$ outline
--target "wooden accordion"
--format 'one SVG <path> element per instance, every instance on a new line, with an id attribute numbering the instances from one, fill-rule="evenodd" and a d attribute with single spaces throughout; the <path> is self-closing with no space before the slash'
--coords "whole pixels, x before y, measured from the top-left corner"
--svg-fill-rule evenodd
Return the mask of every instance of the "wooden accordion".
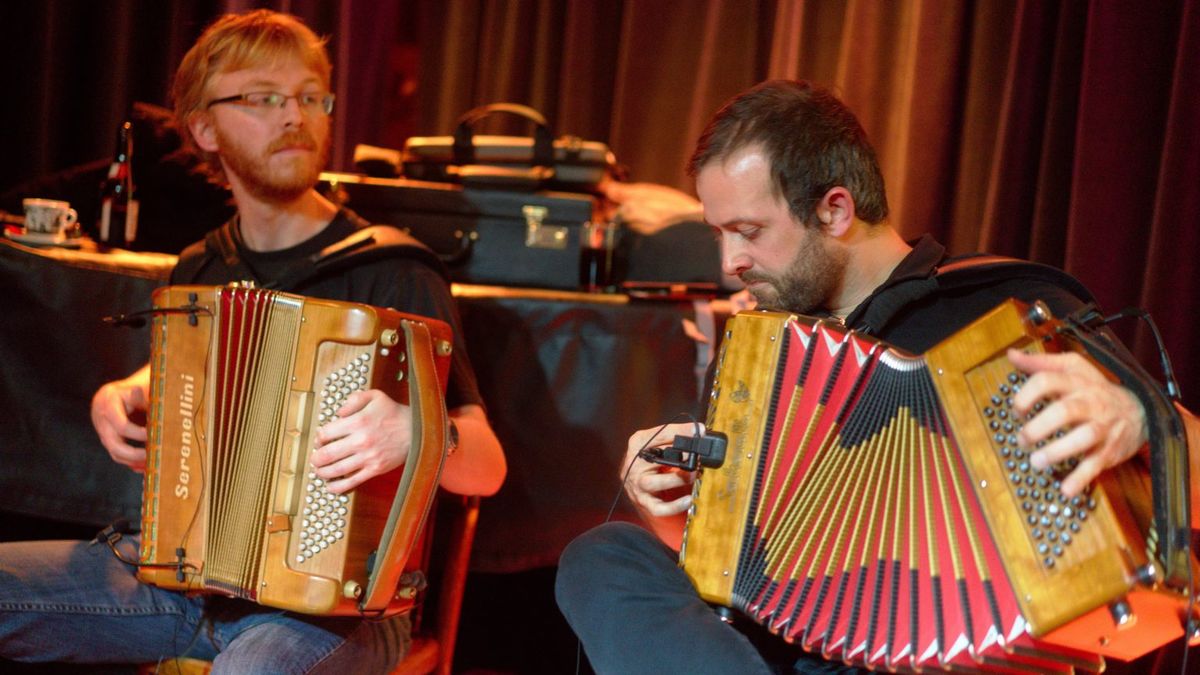
<path id="1" fill-rule="evenodd" d="M 830 659 L 872 669 L 1031 672 L 1103 670 L 1105 656 L 1132 659 L 1184 634 L 1189 591 L 1164 582 L 1164 565 L 1157 549 L 1149 478 L 1135 460 L 1107 472 L 1083 495 L 1069 499 L 1058 490 L 1058 481 L 1074 464 L 1035 470 L 1016 438 L 1022 422 L 1012 410 L 1012 397 L 1026 379 L 1006 358 L 1007 347 L 1043 352 L 1069 349 L 1045 309 L 1010 300 L 918 358 L 829 322 L 773 312 L 742 312 L 727 322 L 706 424 L 727 438 L 723 465 L 700 470 L 680 554 L 681 566 L 707 602 L 734 609 L 787 640 Z M 1185 551 L 1188 577 L 1196 561 Z"/>
<path id="2" fill-rule="evenodd" d="M 421 578 L 409 560 L 430 509 L 445 455 L 448 425 L 444 397 L 451 347 L 450 328 L 443 322 L 360 304 L 322 300 L 233 285 L 227 287 L 169 286 L 154 292 L 147 451 L 143 501 L 139 580 L 164 588 L 231 595 L 266 605 L 309 614 L 389 616 L 412 608 Z M 412 408 L 412 448 L 404 465 L 341 495 L 331 494 L 308 462 L 317 429 L 330 420 L 350 393 L 375 388 Z"/>

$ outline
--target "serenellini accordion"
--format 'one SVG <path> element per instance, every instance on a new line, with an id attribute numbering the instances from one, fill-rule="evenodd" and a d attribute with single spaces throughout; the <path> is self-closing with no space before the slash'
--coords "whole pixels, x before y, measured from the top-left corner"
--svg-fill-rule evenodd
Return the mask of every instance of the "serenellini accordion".
<path id="1" fill-rule="evenodd" d="M 448 423 L 443 399 L 452 341 L 449 327 L 443 322 L 361 304 L 320 300 L 280 292 L 234 286 L 167 286 L 154 292 L 147 451 L 143 499 L 139 581 L 170 589 L 231 595 L 266 605 L 309 614 L 388 616 L 411 608 L 421 580 L 409 561 L 429 512 L 445 455 Z M 330 493 L 308 464 L 315 435 L 353 391 L 377 388 L 412 408 L 412 448 L 404 466 L 369 480 L 343 496 Z"/>
<path id="2" fill-rule="evenodd" d="M 1058 481 L 1074 463 L 1036 470 L 1016 438 L 1021 424 L 1010 401 L 1025 379 L 1005 357 L 1008 346 L 1031 351 L 1083 350 L 1066 339 L 1045 308 L 1010 300 L 921 356 L 913 356 L 829 322 L 776 312 L 742 312 L 727 321 L 706 424 L 728 440 L 722 465 L 699 471 L 680 555 L 681 566 L 706 602 L 735 610 L 783 638 L 828 658 L 867 668 L 895 670 L 949 669 L 1049 672 L 1104 669 L 1104 656 L 1131 659 L 1178 637 L 1195 626 L 1189 588 L 1196 563 L 1189 550 L 1165 552 L 1157 534 L 1149 477 L 1136 460 L 1106 472 L 1085 494 L 1069 499 L 1058 490 Z M 1187 484 L 1185 453 L 1181 473 L 1170 479 Z"/>

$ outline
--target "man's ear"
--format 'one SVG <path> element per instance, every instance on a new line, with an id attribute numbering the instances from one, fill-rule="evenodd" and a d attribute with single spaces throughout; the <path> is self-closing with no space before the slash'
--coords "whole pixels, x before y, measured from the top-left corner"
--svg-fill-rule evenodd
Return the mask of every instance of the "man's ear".
<path id="1" fill-rule="evenodd" d="M 215 153 L 220 149 L 217 136 L 211 115 L 206 112 L 195 112 L 188 117 L 188 129 L 192 136 L 197 147 L 206 152 Z"/>
<path id="2" fill-rule="evenodd" d="M 830 189 L 816 205 L 815 212 L 817 219 L 825 233 L 834 237 L 840 237 L 848 231 L 855 218 L 855 206 L 852 194 L 844 187 L 838 186 Z"/>

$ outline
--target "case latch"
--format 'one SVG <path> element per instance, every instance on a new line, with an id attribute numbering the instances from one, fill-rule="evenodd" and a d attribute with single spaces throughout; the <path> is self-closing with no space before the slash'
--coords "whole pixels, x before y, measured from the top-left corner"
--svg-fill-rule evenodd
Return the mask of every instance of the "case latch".
<path id="1" fill-rule="evenodd" d="M 522 210 L 526 223 L 526 234 L 525 243 L 526 247 L 562 250 L 566 248 L 568 237 L 568 228 L 564 226 L 556 226 L 544 224 L 544 220 L 549 212 L 545 206 L 525 205 Z"/>

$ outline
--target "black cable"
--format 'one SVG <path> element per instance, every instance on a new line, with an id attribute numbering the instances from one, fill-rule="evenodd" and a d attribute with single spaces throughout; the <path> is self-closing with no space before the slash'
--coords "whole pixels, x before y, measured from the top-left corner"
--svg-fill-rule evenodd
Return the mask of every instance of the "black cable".
<path id="1" fill-rule="evenodd" d="M 1123 318 L 1134 318 L 1145 322 L 1154 338 L 1158 352 L 1166 393 L 1172 401 L 1180 402 L 1182 397 L 1164 341 L 1156 324 L 1146 310 L 1134 307 L 1128 307 L 1103 318 L 1103 324 L 1107 325 Z M 1185 609 L 1183 647 L 1180 672 L 1186 675 L 1191 638 L 1191 630 L 1196 622 L 1194 615 L 1196 606 L 1195 589 L 1192 566 L 1187 566 L 1187 585 L 1188 601 Z"/>
<path id="2" fill-rule="evenodd" d="M 128 520 L 122 518 L 115 521 L 100 531 L 89 544 L 89 546 L 97 544 L 102 540 L 106 543 L 115 557 L 121 562 L 136 568 L 173 568 L 177 570 L 191 569 L 196 572 L 200 572 L 198 568 L 191 564 L 184 561 L 182 555 L 182 549 L 178 549 L 179 561 L 174 563 L 143 563 L 128 557 L 118 550 L 117 543 L 124 539 L 124 534 L 131 532 Z M 198 640 L 203 621 L 197 624 L 188 643 L 176 658 L 182 658 L 193 648 Z M 154 672 L 159 673 L 165 657 L 160 657 L 156 663 Z M 178 635 L 179 625 L 177 622 L 175 629 L 175 635 L 172 639 L 173 643 Z M 175 663 L 178 671 L 179 664 Z"/>
<path id="3" fill-rule="evenodd" d="M 195 646 L 198 642 L 202 630 L 207 620 L 203 617 L 197 623 L 188 642 L 182 650 L 177 650 L 180 655 L 171 658 L 175 668 L 176 675 L 183 675 L 183 668 L 179 660 L 184 658 L 188 658 L 187 655 Z M 184 615 L 180 615 L 175 627 L 175 632 L 172 638 L 172 644 L 176 643 L 179 633 L 179 629 L 184 619 Z M 160 656 L 156 663 L 154 673 L 157 675 L 162 672 L 163 660 L 169 657 L 164 656 Z"/>
<path id="4" fill-rule="evenodd" d="M 1155 341 L 1158 352 L 1167 395 L 1174 401 L 1181 401 L 1181 392 L 1172 367 L 1170 359 L 1160 332 L 1149 313 L 1144 309 L 1133 307 L 1129 307 L 1103 318 L 1103 322 L 1106 326 L 1117 320 L 1125 318 L 1133 318 L 1145 321 Z"/>
<path id="5" fill-rule="evenodd" d="M 123 563 L 136 568 L 161 568 L 181 570 L 191 569 L 197 572 L 200 570 L 196 566 L 183 560 L 182 549 L 177 549 L 179 561 L 170 563 L 144 563 L 128 557 L 118 550 L 117 543 L 123 539 L 125 534 L 131 531 L 128 521 L 124 519 L 118 519 L 98 533 L 88 545 L 91 546 L 104 541 L 117 559 Z"/>
<path id="6" fill-rule="evenodd" d="M 155 307 L 130 313 L 103 317 L 104 323 L 117 327 L 125 326 L 135 328 L 142 328 L 146 323 L 146 318 L 166 314 L 188 314 L 190 321 L 194 323 L 198 314 L 212 316 L 212 312 L 209 308 L 191 303 L 176 307 Z"/>
<path id="7" fill-rule="evenodd" d="M 620 482 L 618 491 L 602 524 L 608 523 L 611 519 L 622 494 L 633 465 L 639 458 L 650 460 L 643 455 L 650 443 L 669 425 L 684 417 L 692 422 L 694 427 L 694 437 L 699 438 L 702 434 L 699 422 L 689 413 L 681 412 L 669 421 L 661 425 L 639 449 L 627 466 Z"/>
<path id="8" fill-rule="evenodd" d="M 685 412 L 681 412 L 667 422 L 658 427 L 655 431 L 638 450 L 630 461 L 623 474 L 616 495 L 604 520 L 601 524 L 606 524 L 611 521 L 617 505 L 619 502 L 633 465 L 640 458 L 644 459 L 643 454 L 651 442 L 669 425 L 684 417 L 692 422 L 694 427 L 694 435 L 697 439 L 702 436 L 700 424 L 692 414 Z M 582 659 L 582 644 L 577 635 L 577 644 L 575 674 L 579 675 L 581 671 Z"/>

